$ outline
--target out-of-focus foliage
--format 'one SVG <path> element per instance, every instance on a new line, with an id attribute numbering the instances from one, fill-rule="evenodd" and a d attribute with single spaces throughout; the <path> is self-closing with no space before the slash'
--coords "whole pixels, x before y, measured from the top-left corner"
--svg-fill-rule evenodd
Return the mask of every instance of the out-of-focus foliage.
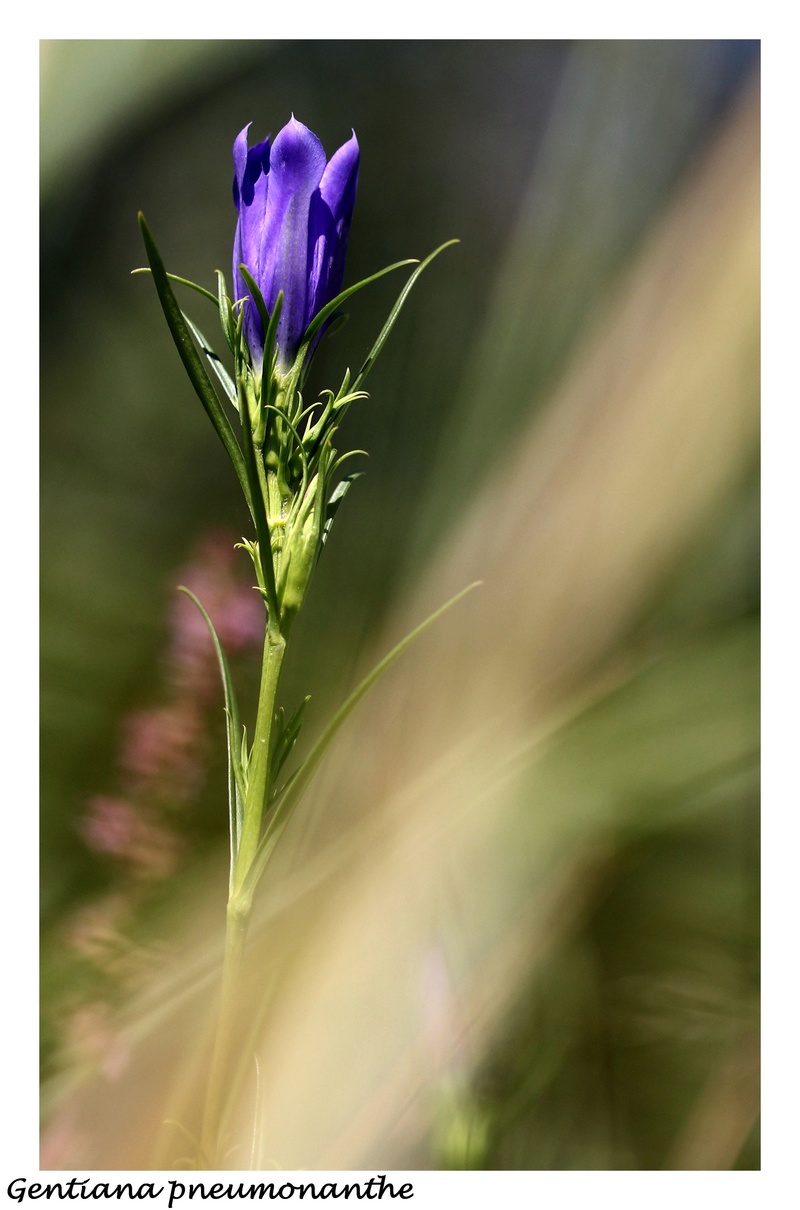
<path id="1" fill-rule="evenodd" d="M 151 283 L 128 273 L 143 260 L 134 216 L 143 209 L 171 270 L 206 284 L 231 258 L 231 140 L 250 118 L 259 138 L 296 112 L 333 150 L 355 127 L 364 158 L 346 280 L 460 237 L 424 279 L 370 383 L 373 399 L 347 418 L 351 441 L 371 456 L 346 503 L 300 622 L 281 698 L 289 708 L 310 690 L 312 730 L 345 695 L 366 652 L 383 653 L 403 627 L 476 576 L 485 585 L 409 657 L 350 726 L 291 832 L 253 937 L 253 1030 L 243 1050 L 258 1054 L 266 1088 L 258 1121 L 265 1157 L 281 1166 L 624 1168 L 757 1166 L 757 303 L 756 46 L 739 42 L 525 42 L 47 43 L 42 50 L 42 863 L 45 1167 L 171 1166 L 185 1148 L 163 1119 L 193 1126 L 224 906 L 224 733 L 205 648 L 174 604 L 174 586 L 188 576 L 239 652 L 237 676 L 251 705 L 256 677 L 246 585 L 223 553 L 247 527 L 234 480 L 165 333 Z M 366 352 L 393 287 L 381 282 L 319 356 L 315 382 L 323 388 Z M 234 1145 L 253 1132 L 252 1079 L 231 1124 Z"/>

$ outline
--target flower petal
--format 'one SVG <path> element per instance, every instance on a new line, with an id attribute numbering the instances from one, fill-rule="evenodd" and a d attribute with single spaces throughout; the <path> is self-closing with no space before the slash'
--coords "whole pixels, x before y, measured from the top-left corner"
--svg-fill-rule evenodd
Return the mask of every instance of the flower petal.
<path id="1" fill-rule="evenodd" d="M 325 154 L 321 142 L 309 129 L 293 117 L 275 138 L 270 157 L 270 184 L 261 239 L 262 259 L 256 279 L 262 290 L 267 307 L 271 311 L 279 290 L 284 290 L 284 303 L 278 330 L 278 342 L 283 363 L 291 361 L 304 331 L 308 282 L 308 229 L 311 198 L 319 186 L 325 167 Z"/>
<path id="2" fill-rule="evenodd" d="M 360 154 L 357 139 L 353 131 L 351 139 L 336 151 L 323 172 L 318 192 L 313 199 L 309 221 L 309 294 L 307 302 L 306 325 L 310 323 L 316 313 L 340 291 L 344 273 L 344 264 L 350 225 L 356 197 Z"/>
<path id="3" fill-rule="evenodd" d="M 249 149 L 247 143 L 249 124 L 239 134 L 233 146 L 234 169 L 233 196 L 239 215 L 234 242 L 233 263 L 233 290 L 235 299 L 249 298 L 249 292 L 238 268 L 243 262 L 257 281 L 259 280 L 269 183 L 270 139 L 266 139 Z M 264 335 L 256 307 L 251 300 L 245 304 L 244 329 L 248 345 L 258 365 L 262 354 Z"/>
<path id="4" fill-rule="evenodd" d="M 253 123 L 248 123 L 236 138 L 233 147 L 234 174 L 233 185 L 233 197 L 237 212 L 240 206 L 241 187 L 247 165 L 248 137 L 249 126 Z"/>
<path id="5" fill-rule="evenodd" d="M 337 224 L 344 220 L 349 223 L 354 208 L 360 157 L 360 150 L 354 130 L 349 140 L 336 151 L 325 168 L 320 184 L 320 192 L 323 199 L 328 205 Z"/>
<path id="6" fill-rule="evenodd" d="M 283 291 L 284 301 L 277 333 L 280 366 L 285 367 L 294 360 L 304 331 L 317 312 L 341 290 L 345 256 L 358 179 L 359 151 L 355 133 L 326 164 L 325 152 L 317 136 L 292 116 L 271 147 L 268 139 L 248 149 L 249 124 L 238 135 L 233 148 L 234 169 L 233 194 L 239 217 L 234 240 L 233 275 L 235 298 L 246 300 L 243 320 L 245 335 L 256 369 L 262 368 L 264 335 L 260 319 L 238 266 L 244 264 L 258 285 L 268 311 L 273 311 L 279 291 Z"/>

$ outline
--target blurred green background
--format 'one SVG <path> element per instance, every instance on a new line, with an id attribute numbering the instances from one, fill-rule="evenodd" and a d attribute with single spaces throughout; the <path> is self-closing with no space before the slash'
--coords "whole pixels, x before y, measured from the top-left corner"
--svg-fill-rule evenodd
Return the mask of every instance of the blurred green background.
<path id="1" fill-rule="evenodd" d="M 221 552 L 249 530 L 235 479 L 172 348 L 150 281 L 129 271 L 144 262 L 135 216 L 144 211 L 170 271 L 211 286 L 215 267 L 229 273 L 234 214 L 230 192 L 232 140 L 247 120 L 259 139 L 295 115 L 319 134 L 329 155 L 356 129 L 363 158 L 345 282 L 459 237 L 422 279 L 370 380 L 371 399 L 348 415 L 347 443 L 370 452 L 364 475 L 346 500 L 296 633 L 281 698 L 288 704 L 311 692 L 315 728 L 341 698 L 392 612 L 437 565 L 488 485 L 498 483 L 591 334 L 602 324 L 627 273 L 758 80 L 758 43 L 725 41 L 594 42 L 472 41 L 181 42 L 43 42 L 41 83 L 42 311 L 41 329 L 42 1031 L 45 1118 L 55 1167 L 87 1162 L 64 1110 L 82 1080 L 116 1080 L 113 1018 L 163 964 L 174 904 L 225 840 L 221 702 L 210 687 L 198 710 L 187 700 L 185 619 L 176 613 L 174 586 L 194 573 L 225 604 L 246 599 L 246 557 L 229 566 Z M 713 501 L 681 531 L 626 625 L 591 666 L 614 682 L 557 733 L 530 771 L 529 796 L 557 848 L 571 853 L 599 835 L 608 858 L 582 888 L 582 910 L 507 997 L 493 1029 L 448 1076 L 413 1158 L 418 1166 L 545 1168 L 757 1167 L 758 773 L 757 743 L 758 492 L 756 439 L 746 437 Z M 319 351 L 313 381 L 331 386 L 366 353 L 400 286 L 390 277 L 354 299 L 346 327 Z M 131 738 L 177 718 L 185 729 L 147 764 Z M 246 703 L 256 690 L 257 658 L 244 620 L 236 666 Z M 118 802 L 116 840 L 91 825 L 109 801 Z M 756 345 L 747 350 L 744 394 L 757 409 Z M 215 328 L 200 299 L 189 306 L 210 337 Z"/>

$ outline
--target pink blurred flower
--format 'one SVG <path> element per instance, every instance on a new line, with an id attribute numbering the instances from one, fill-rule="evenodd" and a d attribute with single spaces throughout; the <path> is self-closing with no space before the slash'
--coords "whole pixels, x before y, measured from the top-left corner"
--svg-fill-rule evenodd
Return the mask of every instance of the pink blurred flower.
<path id="1" fill-rule="evenodd" d="M 177 701 L 167 706 L 140 711 L 130 715 L 124 723 L 120 757 L 120 767 L 134 779 L 134 786 L 141 792 L 182 800 L 195 790 L 202 778 L 203 770 L 198 751 L 203 733 L 196 706 L 192 702 Z"/>
<path id="2" fill-rule="evenodd" d="M 55 1113 L 44 1128 L 41 1136 L 39 1162 L 42 1171 L 65 1170 L 81 1167 L 80 1160 L 88 1141 L 87 1133 L 76 1125 L 77 1112 L 74 1102 L 68 1102 Z"/>
<path id="3" fill-rule="evenodd" d="M 124 799 L 98 796 L 88 802 L 86 813 L 81 821 L 81 830 L 88 845 L 96 851 L 123 859 L 136 868 L 136 872 L 149 877 L 162 878 L 174 870 L 180 855 L 182 845 L 178 837 L 161 824 L 155 817 Z"/>
<path id="4" fill-rule="evenodd" d="M 65 1040 L 68 1049 L 78 1062 L 96 1062 L 105 1076 L 111 1080 L 118 1078 L 125 1070 L 129 1062 L 130 1054 L 129 1048 L 119 1032 L 114 1029 L 111 1022 L 111 1011 L 109 1005 L 102 1001 L 95 1001 L 78 1008 L 68 1021 Z"/>
<path id="5" fill-rule="evenodd" d="M 257 591 L 237 576 L 240 565 L 229 534 L 214 533 L 203 539 L 193 560 L 180 571 L 181 580 L 200 600 L 209 614 L 226 651 L 231 655 L 258 645 L 263 641 L 265 618 L 264 605 Z M 177 684 L 185 688 L 192 688 L 206 699 L 216 684 L 216 658 L 206 625 L 193 603 L 184 595 L 178 595 L 172 614 L 171 660 Z"/>
<path id="6" fill-rule="evenodd" d="M 130 903 L 127 897 L 118 892 L 82 906 L 68 919 L 63 931 L 65 942 L 83 958 L 99 965 L 104 965 L 110 955 L 117 951 L 125 942 L 120 928 L 130 913 Z"/>

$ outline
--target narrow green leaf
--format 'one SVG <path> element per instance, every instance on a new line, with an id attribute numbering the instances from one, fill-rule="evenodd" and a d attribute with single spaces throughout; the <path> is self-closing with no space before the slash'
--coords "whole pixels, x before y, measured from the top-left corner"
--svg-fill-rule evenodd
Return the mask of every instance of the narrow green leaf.
<path id="1" fill-rule="evenodd" d="M 234 340 L 234 332 L 232 322 L 232 306 L 227 294 L 226 279 L 220 270 L 216 270 L 217 282 L 218 287 L 217 300 L 220 316 L 221 325 L 226 342 L 231 352 L 235 355 Z"/>
<path id="2" fill-rule="evenodd" d="M 280 618 L 272 552 L 270 529 L 256 461 L 257 456 L 254 445 L 248 402 L 244 396 L 241 379 L 238 388 L 239 409 L 246 473 L 250 482 L 253 505 L 253 516 L 258 540 L 260 561 L 271 625 L 278 625 Z"/>
<path id="3" fill-rule="evenodd" d="M 446 612 L 482 582 L 476 581 L 463 589 L 430 615 L 395 646 L 360 683 L 335 714 L 300 766 L 281 790 L 274 796 L 272 814 L 246 879 L 244 889 L 245 895 L 252 895 L 269 858 L 293 811 L 313 777 L 323 757 L 336 735 L 362 699 L 406 649 Z"/>
<path id="4" fill-rule="evenodd" d="M 289 419 L 285 412 L 271 404 L 265 406 L 266 411 L 273 413 L 279 418 L 282 424 L 285 424 L 294 440 L 300 457 L 303 468 L 303 484 L 301 488 L 301 495 L 304 490 L 308 475 L 308 460 L 303 440 L 300 436 L 295 426 Z"/>
<path id="5" fill-rule="evenodd" d="M 243 806 L 246 796 L 247 787 L 239 752 L 239 737 L 241 729 L 238 707 L 227 658 L 211 618 L 199 600 L 191 590 L 181 585 L 177 590 L 188 596 L 201 614 L 210 633 L 217 657 L 223 686 L 226 717 L 226 727 L 228 774 L 229 818 L 231 860 L 231 886 L 234 872 L 243 815 Z"/>
<path id="6" fill-rule="evenodd" d="M 182 312 L 185 322 L 210 364 L 222 386 L 230 402 L 238 409 L 238 402 L 235 384 L 219 357 L 211 347 L 199 329 L 187 315 Z"/>
<path id="7" fill-rule="evenodd" d="M 140 212 L 139 223 L 159 299 L 172 337 L 191 382 L 231 460 L 252 513 L 253 500 L 243 456 L 231 425 L 196 349 L 170 284 L 162 259 L 144 218 Z"/>
<path id="8" fill-rule="evenodd" d="M 326 330 L 326 338 L 329 339 L 343 328 L 349 319 L 348 313 L 342 313 L 332 318 Z"/>
<path id="9" fill-rule="evenodd" d="M 329 471 L 331 477 L 335 474 L 344 463 L 352 458 L 357 456 L 369 458 L 369 454 L 366 450 L 358 449 L 354 449 L 346 452 L 335 459 Z"/>
<path id="10" fill-rule="evenodd" d="M 218 299 L 212 292 L 196 283 L 172 273 L 165 274 L 169 280 L 178 284 L 186 286 L 212 302 L 216 306 L 218 306 Z M 153 273 L 153 270 L 149 267 L 141 267 L 131 271 L 133 275 Z"/>
<path id="11" fill-rule="evenodd" d="M 249 749 L 247 739 L 247 730 L 245 726 L 242 726 L 241 750 L 240 761 L 245 783 L 247 782 L 249 767 Z"/>
<path id="12" fill-rule="evenodd" d="M 353 391 L 357 390 L 372 367 L 383 347 L 398 317 L 407 297 L 424 269 L 445 249 L 461 241 L 455 239 L 446 242 L 434 251 L 418 265 L 401 292 L 385 324 L 353 383 Z"/>
<path id="13" fill-rule="evenodd" d="M 272 365 L 276 352 L 277 330 L 282 311 L 284 299 L 284 294 L 282 290 L 277 295 L 271 318 L 270 317 L 268 326 L 264 328 L 265 336 L 265 358 L 269 357 L 268 367 Z"/>
<path id="14" fill-rule="evenodd" d="M 334 490 L 327 505 L 326 518 L 321 536 L 321 548 L 326 543 L 337 512 L 345 496 L 353 482 L 364 474 L 364 472 L 355 472 L 340 481 Z"/>
<path id="15" fill-rule="evenodd" d="M 282 707 L 277 713 L 275 735 L 271 760 L 271 776 L 273 783 L 289 756 L 297 740 L 301 729 L 306 708 L 311 699 L 307 695 L 287 721 Z"/>
<path id="16" fill-rule="evenodd" d="M 332 405 L 335 412 L 339 412 L 343 409 L 347 409 L 353 402 L 365 399 L 369 399 L 369 393 L 365 391 L 356 391 L 345 395 L 341 395 L 337 396 Z"/>
<path id="17" fill-rule="evenodd" d="M 266 334 L 270 327 L 270 317 L 264 300 L 259 287 L 245 265 L 241 264 L 239 267 L 241 273 L 247 285 L 257 309 L 262 326 L 262 331 Z"/>
<path id="18" fill-rule="evenodd" d="M 387 274 L 401 267 L 418 263 L 415 259 L 411 258 L 396 263 L 389 266 L 343 291 L 324 307 L 320 311 L 313 319 L 303 336 L 303 344 L 309 342 L 319 329 L 340 305 L 356 292 Z"/>

